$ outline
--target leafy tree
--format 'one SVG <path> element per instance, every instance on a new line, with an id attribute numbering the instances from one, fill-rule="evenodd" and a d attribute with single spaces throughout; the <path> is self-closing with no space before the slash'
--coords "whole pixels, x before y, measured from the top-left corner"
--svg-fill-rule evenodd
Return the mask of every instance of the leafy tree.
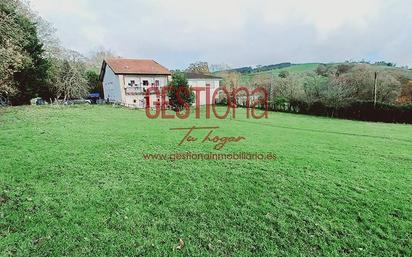
<path id="1" fill-rule="evenodd" d="M 50 64 L 48 60 L 43 57 L 44 51 L 43 46 L 39 39 L 37 32 L 36 24 L 31 21 L 22 10 L 20 1 L 6 0 L 0 3 L 0 19 L 1 23 L 0 30 L 0 68 L 0 94 L 7 95 L 11 100 L 13 104 L 25 104 L 29 103 L 31 98 L 38 96 L 47 97 L 49 94 L 48 85 L 48 79 Z"/>
<path id="2" fill-rule="evenodd" d="M 185 73 L 177 72 L 172 74 L 172 80 L 169 84 L 169 90 L 170 88 L 168 95 L 169 99 L 169 103 L 175 111 L 180 111 L 184 109 L 185 107 L 190 106 L 194 103 L 195 97 L 194 93 L 190 90 L 190 88 L 188 84 L 188 81 L 184 74 Z"/>
<path id="3" fill-rule="evenodd" d="M 289 71 L 286 70 L 282 70 L 279 74 L 278 76 L 281 78 L 286 78 L 290 75 Z"/>
<path id="4" fill-rule="evenodd" d="M 87 82 L 90 92 L 96 93 L 100 93 L 101 97 L 103 94 L 103 88 L 101 83 L 99 80 L 99 74 L 92 70 L 88 70 L 87 72 L 86 70 L 86 76 Z"/>
<path id="5" fill-rule="evenodd" d="M 18 15 L 16 12 L 16 5 L 14 1 L 8 0 L 0 3 L 0 80 L 0 95 L 8 97 L 18 94 L 17 84 L 14 78 L 14 74 L 30 62 L 29 56 L 23 49 L 21 45 L 24 39 L 25 34 L 18 22 Z"/>
<path id="6" fill-rule="evenodd" d="M 395 67 L 396 67 L 396 64 L 394 63 L 382 61 L 377 61 L 379 62 L 375 62 L 375 65 L 380 66 Z"/>

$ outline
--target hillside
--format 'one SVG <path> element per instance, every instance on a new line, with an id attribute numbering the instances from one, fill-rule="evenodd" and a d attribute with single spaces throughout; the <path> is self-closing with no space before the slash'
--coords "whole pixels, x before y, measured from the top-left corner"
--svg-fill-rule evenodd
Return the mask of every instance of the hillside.
<path id="1" fill-rule="evenodd" d="M 274 76 L 278 76 L 281 71 L 286 71 L 298 73 L 303 72 L 308 72 L 316 70 L 316 69 L 320 63 L 305 63 L 303 64 L 292 64 L 290 67 L 273 69 L 268 71 L 259 72 L 255 72 L 244 74 L 242 74 L 242 81 L 246 82 L 251 80 L 254 76 L 261 74 L 273 74 Z"/>
<path id="2" fill-rule="evenodd" d="M 249 85 L 253 78 L 259 75 L 269 75 L 271 74 L 276 77 L 283 71 L 287 71 L 290 73 L 301 73 L 312 72 L 316 70 L 321 63 L 303 63 L 301 64 L 291 64 L 291 66 L 283 68 L 277 68 L 265 71 L 255 71 L 248 73 L 241 73 L 241 80 L 242 84 Z M 365 63 L 365 65 L 371 67 L 379 72 L 390 72 L 395 73 L 402 74 L 407 77 L 412 77 L 412 72 L 409 68 L 389 66 L 377 64 L 371 64 Z M 339 66 L 346 65 L 362 65 L 362 63 L 346 63 L 342 62 L 340 63 L 332 63 L 326 64 L 329 68 L 334 67 L 335 69 Z"/>

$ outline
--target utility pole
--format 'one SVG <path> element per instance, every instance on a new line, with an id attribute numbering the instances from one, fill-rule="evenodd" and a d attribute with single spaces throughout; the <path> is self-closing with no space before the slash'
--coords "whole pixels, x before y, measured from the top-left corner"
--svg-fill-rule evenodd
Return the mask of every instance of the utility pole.
<path id="1" fill-rule="evenodd" d="M 377 97 L 377 81 L 378 73 L 376 70 L 374 80 L 374 107 L 376 107 Z"/>
<path id="2" fill-rule="evenodd" d="M 274 111 L 275 109 L 275 103 L 274 105 L 275 100 L 273 94 L 273 84 L 274 76 L 272 72 L 271 76 L 270 81 L 269 99 L 271 107 L 271 109 L 272 107 Z"/>

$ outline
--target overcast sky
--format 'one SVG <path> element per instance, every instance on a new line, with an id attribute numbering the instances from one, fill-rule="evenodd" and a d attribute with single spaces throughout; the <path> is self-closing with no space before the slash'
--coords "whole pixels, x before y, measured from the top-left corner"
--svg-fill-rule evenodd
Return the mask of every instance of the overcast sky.
<path id="1" fill-rule="evenodd" d="M 197 61 L 207 61 L 211 64 L 224 63 L 234 67 L 285 62 L 301 63 L 306 62 L 332 62 L 350 60 L 366 60 L 371 61 L 382 60 L 394 62 L 400 65 L 412 65 L 412 5 L 411 0 L 226 0 L 98 0 L 31 0 L 31 7 L 58 28 L 58 35 L 64 46 L 78 51 L 86 55 L 96 48 L 103 47 L 111 50 L 122 57 L 154 59 L 171 69 L 187 67 L 189 63 Z"/>

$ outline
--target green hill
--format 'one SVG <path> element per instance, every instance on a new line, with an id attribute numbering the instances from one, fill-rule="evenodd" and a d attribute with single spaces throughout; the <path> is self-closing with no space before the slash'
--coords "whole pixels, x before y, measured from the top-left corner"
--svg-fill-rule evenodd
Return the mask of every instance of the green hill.
<path id="1" fill-rule="evenodd" d="M 242 81 L 246 82 L 251 80 L 254 76 L 264 74 L 271 74 L 275 76 L 278 76 L 281 71 L 298 72 L 296 73 L 304 72 L 308 72 L 316 70 L 316 69 L 320 63 L 306 63 L 302 64 L 292 64 L 292 66 L 284 68 L 273 69 L 268 71 L 259 72 L 255 72 L 246 74 L 242 74 Z"/>

